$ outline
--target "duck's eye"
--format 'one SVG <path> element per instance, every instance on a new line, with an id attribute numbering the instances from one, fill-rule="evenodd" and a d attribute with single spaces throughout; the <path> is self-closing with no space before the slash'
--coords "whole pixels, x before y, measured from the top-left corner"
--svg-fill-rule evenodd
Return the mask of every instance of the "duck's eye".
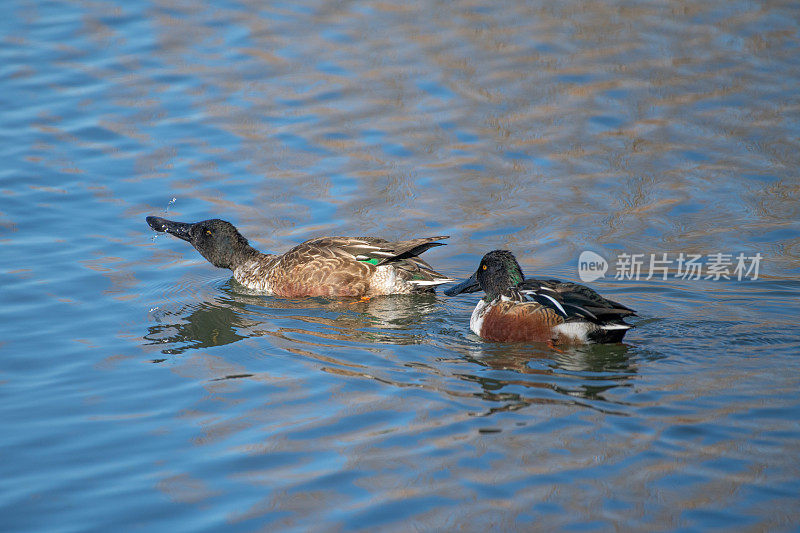
<path id="1" fill-rule="evenodd" d="M 204 232 L 208 235 L 212 235 L 212 231 L 208 229 Z"/>
<path id="2" fill-rule="evenodd" d="M 488 266 L 487 268 L 487 265 L 483 265 L 482 268 L 482 270 L 485 270 L 483 271 L 487 270 Z"/>

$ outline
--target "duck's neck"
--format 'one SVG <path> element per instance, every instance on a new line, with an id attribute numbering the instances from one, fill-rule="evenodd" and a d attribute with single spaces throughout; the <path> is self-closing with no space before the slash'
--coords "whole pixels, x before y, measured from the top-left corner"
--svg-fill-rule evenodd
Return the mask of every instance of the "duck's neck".
<path id="1" fill-rule="evenodd" d="M 234 278 L 241 284 L 250 289 L 262 292 L 270 293 L 274 293 L 274 275 L 272 271 L 280 256 L 273 254 L 266 254 L 248 246 L 249 250 L 239 256 L 235 266 L 231 268 Z"/>
<path id="2" fill-rule="evenodd" d="M 503 291 L 493 291 L 490 293 L 486 293 L 486 295 L 483 299 L 486 303 L 490 303 L 495 301 L 501 299 L 516 301 L 525 301 L 526 299 L 524 295 L 515 287 L 510 287 Z"/>
<path id="3" fill-rule="evenodd" d="M 490 293 L 486 293 L 484 297 L 482 300 L 487 303 L 490 303 L 500 298 L 500 294 Z"/>
<path id="4" fill-rule="evenodd" d="M 267 264 L 272 263 L 278 256 L 274 254 L 263 253 L 249 245 L 247 245 L 236 254 L 236 259 L 234 264 L 230 269 L 234 271 L 243 269 L 250 269 Z"/>
<path id="5" fill-rule="evenodd" d="M 251 262 L 265 256 L 272 256 L 272 254 L 265 254 L 256 249 L 248 244 L 247 243 L 237 255 L 237 266 L 242 264 Z"/>

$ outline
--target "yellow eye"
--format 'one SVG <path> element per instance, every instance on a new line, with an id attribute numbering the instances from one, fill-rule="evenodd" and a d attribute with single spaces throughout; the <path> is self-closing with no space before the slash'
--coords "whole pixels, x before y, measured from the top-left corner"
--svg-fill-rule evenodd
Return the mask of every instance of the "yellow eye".
<path id="1" fill-rule="evenodd" d="M 213 234 L 212 233 L 212 231 L 210 230 L 206 230 L 206 234 L 209 235 Z"/>
<path id="2" fill-rule="evenodd" d="M 483 265 L 482 268 L 482 270 L 485 270 L 483 271 L 487 270 L 487 265 Z"/>

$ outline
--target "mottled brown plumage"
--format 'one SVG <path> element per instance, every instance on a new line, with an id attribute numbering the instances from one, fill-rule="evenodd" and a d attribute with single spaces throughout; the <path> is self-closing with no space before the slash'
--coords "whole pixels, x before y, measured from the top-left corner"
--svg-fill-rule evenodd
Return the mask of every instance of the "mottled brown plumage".
<path id="1" fill-rule="evenodd" d="M 435 286 L 453 280 L 435 271 L 418 255 L 432 247 L 444 244 L 436 241 L 448 238 L 441 236 L 392 242 L 384 239 L 367 237 L 323 237 L 305 241 L 281 255 L 265 254 L 253 248 L 231 223 L 217 219 L 188 224 L 170 221 L 159 217 L 147 217 L 148 224 L 156 231 L 165 231 L 191 243 L 207 260 L 216 266 L 231 269 L 237 282 L 253 290 L 285 297 L 325 296 L 330 297 L 362 297 L 432 291 Z"/>

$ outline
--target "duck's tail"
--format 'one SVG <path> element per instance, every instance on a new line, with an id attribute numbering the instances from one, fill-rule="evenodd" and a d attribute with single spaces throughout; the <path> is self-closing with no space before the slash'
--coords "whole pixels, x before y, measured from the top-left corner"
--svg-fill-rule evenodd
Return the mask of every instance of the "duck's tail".
<path id="1" fill-rule="evenodd" d="M 621 321 L 614 323 L 606 323 L 601 325 L 588 334 L 588 336 L 592 341 L 600 343 L 616 343 L 621 342 L 626 332 L 635 326 Z"/>
<path id="2" fill-rule="evenodd" d="M 445 245 L 438 240 L 448 239 L 448 236 L 436 236 L 392 243 L 392 248 L 395 253 L 394 257 L 387 257 L 378 264 L 392 264 L 398 271 L 407 283 L 421 290 L 428 290 L 438 285 L 454 281 L 454 279 L 435 271 L 428 263 L 419 257 L 423 253 L 433 247 Z"/>

